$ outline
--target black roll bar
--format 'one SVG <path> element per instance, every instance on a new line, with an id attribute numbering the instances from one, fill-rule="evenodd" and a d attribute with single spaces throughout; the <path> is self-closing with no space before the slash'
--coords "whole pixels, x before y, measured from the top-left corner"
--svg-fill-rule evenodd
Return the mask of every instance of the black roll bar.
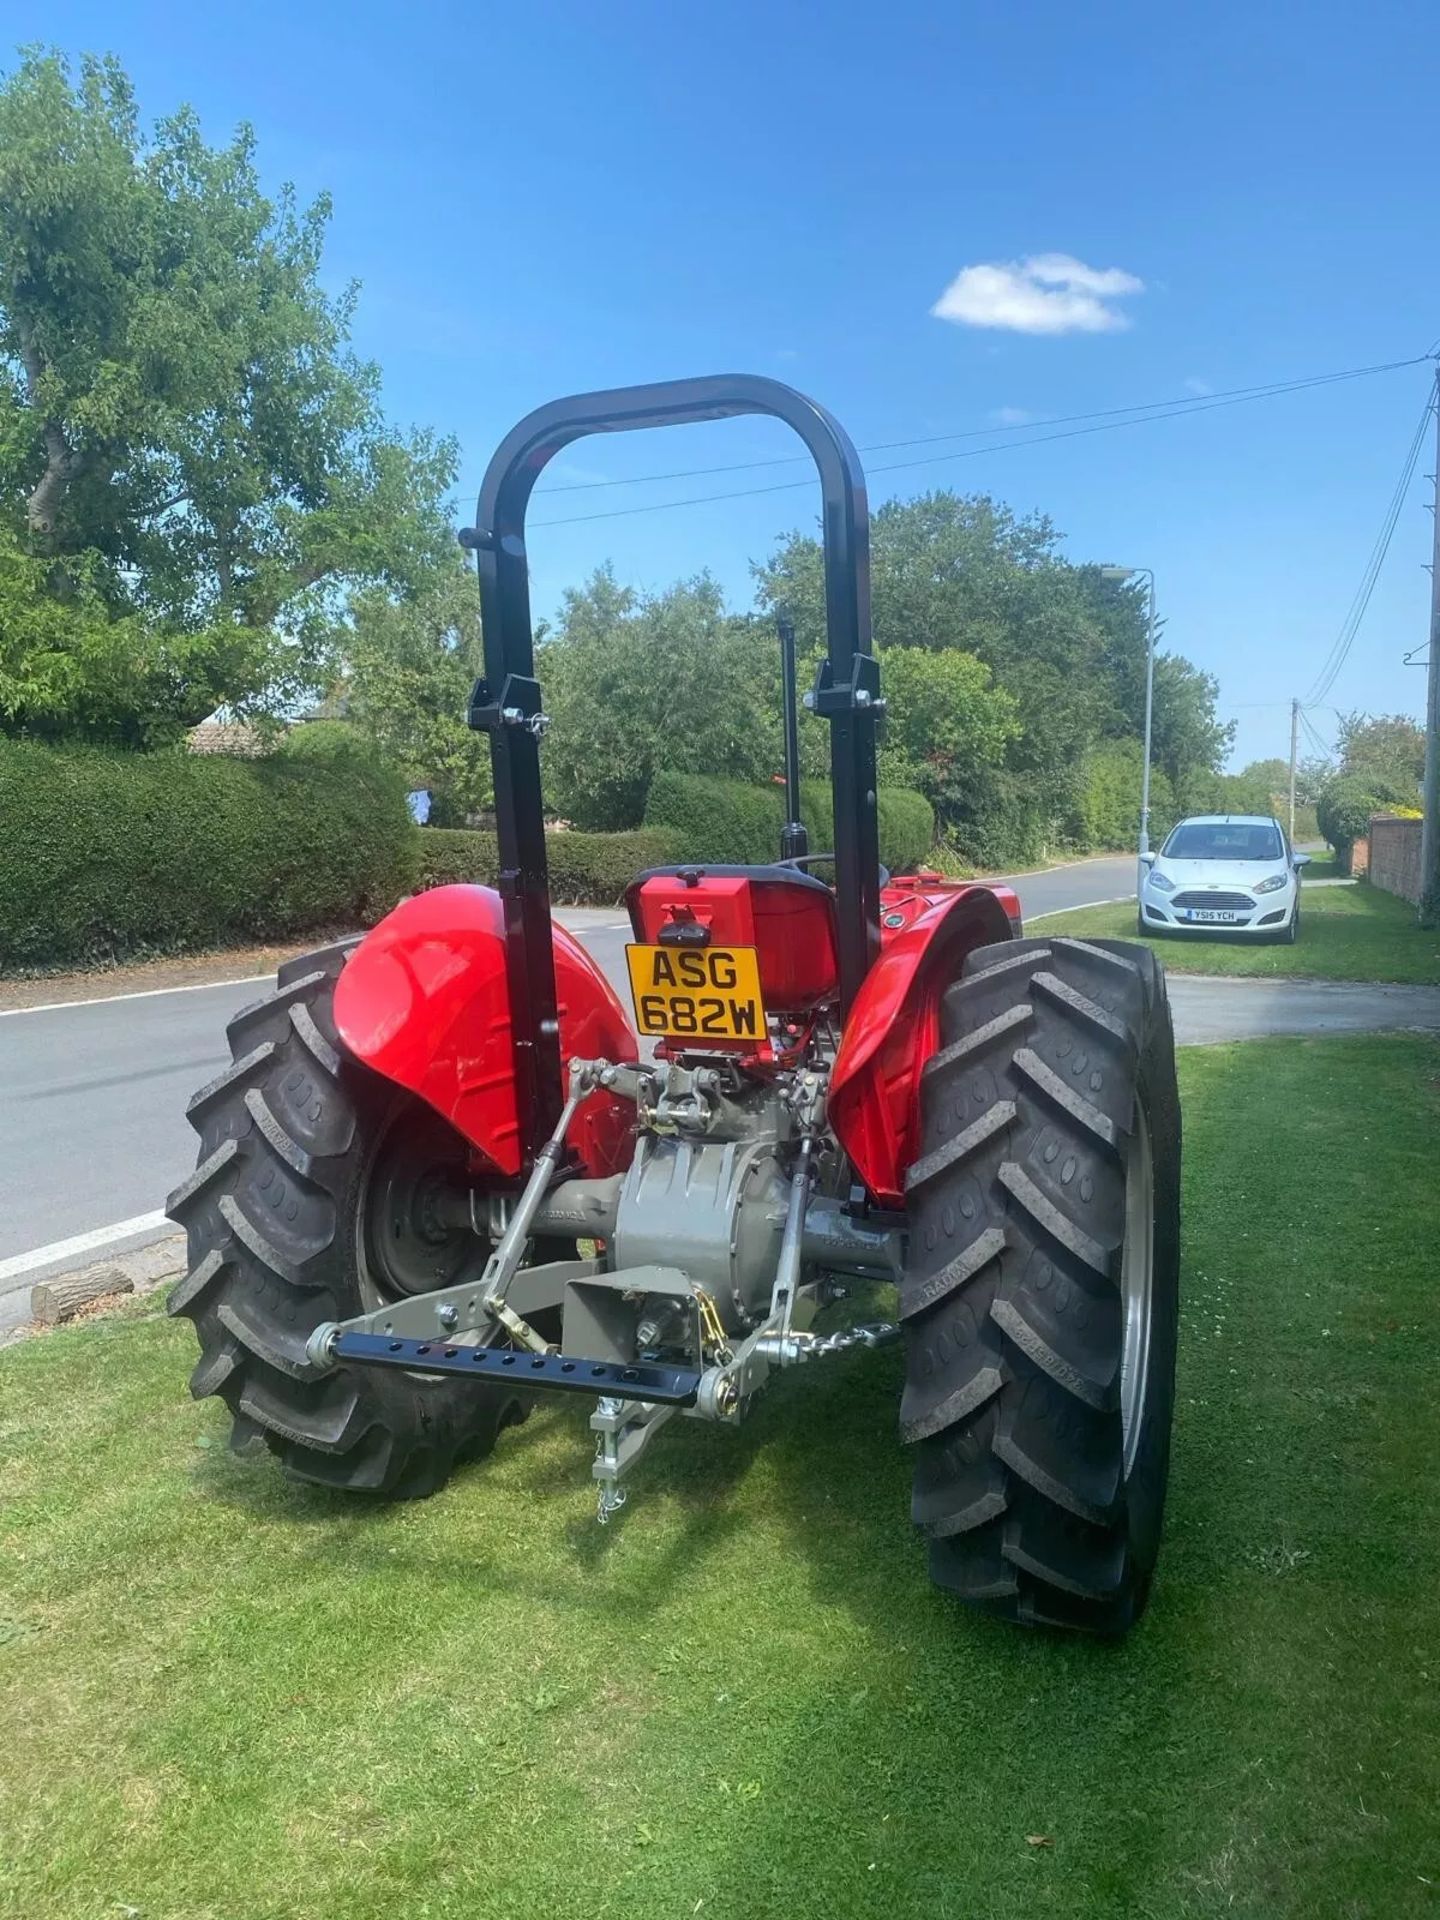
<path id="1" fill-rule="evenodd" d="M 721 375 L 598 392 L 557 400 L 530 413 L 511 430 L 490 461 L 478 497 L 476 524 L 459 537 L 477 555 L 485 668 L 472 696 L 469 722 L 491 736 L 517 1099 L 526 1164 L 552 1132 L 563 1103 L 539 750 L 546 723 L 535 668 L 525 535 L 527 504 L 541 472 L 564 447 L 587 435 L 654 428 L 750 414 L 772 415 L 794 428 L 816 461 L 822 495 L 827 654 L 814 695 L 814 710 L 830 720 L 842 1017 L 879 951 L 879 864 L 876 802 L 875 729 L 878 670 L 871 653 L 868 505 L 862 466 L 847 433 L 823 407 L 782 383 L 756 375 Z"/>

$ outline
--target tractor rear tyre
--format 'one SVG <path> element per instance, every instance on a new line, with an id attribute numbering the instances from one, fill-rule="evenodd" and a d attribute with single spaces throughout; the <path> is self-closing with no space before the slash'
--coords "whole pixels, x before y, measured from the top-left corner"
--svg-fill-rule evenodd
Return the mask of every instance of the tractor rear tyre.
<path id="1" fill-rule="evenodd" d="M 1143 1612 L 1157 1559 L 1167 1474 L 1178 1316 L 1180 1120 L 1172 1029 L 1163 969 L 1149 949 L 1118 941 L 1028 938 L 974 951 L 942 1002 L 939 1048 L 923 1071 L 921 1156 L 908 1172 L 909 1256 L 900 1296 L 907 1351 L 901 1433 L 915 1449 L 913 1518 L 928 1537 L 931 1578 L 963 1599 L 1016 1621 L 1117 1636 Z"/>
<path id="2" fill-rule="evenodd" d="M 235 1446 L 260 1434 L 292 1474 L 328 1487 L 416 1498 L 437 1490 L 457 1463 L 488 1453 L 502 1427 L 523 1417 L 523 1402 L 504 1390 L 375 1369 L 338 1369 L 318 1375 L 306 1359 L 306 1340 L 318 1324 L 374 1309 L 399 1296 L 451 1283 L 484 1263 L 486 1243 L 439 1216 L 437 1198 L 469 1183 L 466 1144 L 431 1110 L 346 1057 L 332 1018 L 334 986 L 349 950 L 343 943 L 282 967 L 275 993 L 237 1013 L 227 1026 L 232 1065 L 195 1095 L 186 1112 L 201 1139 L 197 1172 L 170 1197 L 167 1210 L 187 1231 L 189 1272 L 169 1296 L 169 1311 L 193 1320 L 202 1354 L 189 1384 L 196 1397 L 217 1393 L 233 1414 Z"/>

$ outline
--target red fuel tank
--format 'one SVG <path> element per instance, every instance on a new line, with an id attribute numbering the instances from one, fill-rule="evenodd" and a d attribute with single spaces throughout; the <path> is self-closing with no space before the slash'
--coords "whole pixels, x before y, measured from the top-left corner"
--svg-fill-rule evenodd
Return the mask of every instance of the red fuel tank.
<path id="1" fill-rule="evenodd" d="M 801 1016 L 835 995 L 838 989 L 838 956 L 834 896 L 823 882 L 797 869 L 780 866 L 687 866 L 652 871 L 636 879 L 625 898 L 636 940 L 647 945 L 685 943 L 677 934 L 685 924 L 706 929 L 709 945 L 756 949 L 762 993 L 768 1013 Z"/>

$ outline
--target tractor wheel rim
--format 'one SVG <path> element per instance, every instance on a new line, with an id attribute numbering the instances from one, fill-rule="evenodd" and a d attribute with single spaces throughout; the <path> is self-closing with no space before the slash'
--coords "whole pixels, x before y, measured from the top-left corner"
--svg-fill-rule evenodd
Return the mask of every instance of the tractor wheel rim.
<path id="1" fill-rule="evenodd" d="M 468 1230 L 442 1218 L 441 1200 L 466 1186 L 467 1158 L 464 1147 L 438 1120 L 433 1124 L 403 1107 L 377 1137 L 358 1190 L 356 1229 L 357 1271 L 365 1309 L 372 1312 L 402 1298 L 458 1282 L 466 1264 L 483 1262 L 484 1245 Z"/>
<path id="2" fill-rule="evenodd" d="M 1136 1098 L 1136 1122 L 1126 1155 L 1125 1222 L 1121 1275 L 1123 1326 L 1120 1384 L 1124 1476 L 1128 1481 L 1138 1457 L 1149 1369 L 1152 1328 L 1154 1248 L 1154 1175 L 1149 1123 L 1143 1104 Z"/>

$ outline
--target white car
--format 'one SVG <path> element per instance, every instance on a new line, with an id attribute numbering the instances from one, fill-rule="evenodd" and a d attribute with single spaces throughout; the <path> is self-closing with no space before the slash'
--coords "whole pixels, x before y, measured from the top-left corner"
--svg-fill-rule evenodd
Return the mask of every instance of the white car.
<path id="1" fill-rule="evenodd" d="M 1270 816 L 1200 815 L 1181 821 L 1170 833 L 1159 852 L 1141 857 L 1147 868 L 1139 900 L 1139 931 L 1143 934 L 1186 931 L 1232 932 L 1294 943 L 1300 931 L 1300 870 L 1309 863 L 1309 855 L 1293 853 L 1281 824 Z"/>

